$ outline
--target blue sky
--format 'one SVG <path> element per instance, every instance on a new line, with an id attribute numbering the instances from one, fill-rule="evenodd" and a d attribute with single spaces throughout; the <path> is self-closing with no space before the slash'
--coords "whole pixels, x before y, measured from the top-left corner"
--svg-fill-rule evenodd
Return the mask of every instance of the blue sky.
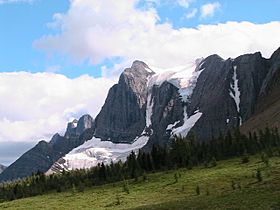
<path id="1" fill-rule="evenodd" d="M 72 78 L 84 74 L 89 74 L 95 76 L 101 76 L 100 67 L 105 64 L 109 65 L 108 60 L 92 66 L 87 60 L 77 63 L 72 61 L 67 55 L 55 54 L 50 55 L 33 47 L 33 41 L 44 35 L 58 33 L 58 31 L 48 28 L 47 23 L 53 22 L 53 15 L 56 13 L 65 13 L 69 8 L 69 1 L 65 0 L 56 1 L 52 0 L 45 1 L 41 0 L 37 0 L 32 3 L 20 2 L 0 4 L 0 71 L 2 72 L 23 70 L 32 72 L 55 71 L 66 75 Z M 189 3 L 189 7 L 183 7 L 171 1 L 166 0 L 154 6 L 155 7 L 162 22 L 170 21 L 175 29 L 186 27 L 196 27 L 201 24 L 214 24 L 229 21 L 249 21 L 253 23 L 265 23 L 279 20 L 280 0 L 261 1 L 247 0 L 222 0 L 218 1 L 200 0 L 194 1 Z M 206 18 L 201 18 L 198 13 L 195 17 L 188 19 L 184 17 L 189 13 L 195 9 L 199 10 L 202 5 L 219 1 L 220 6 L 213 15 Z M 143 1 L 138 6 L 143 6 Z"/>
<path id="2" fill-rule="evenodd" d="M 123 69 L 130 66 L 132 61 L 137 59 L 145 62 L 152 68 L 164 70 L 171 67 L 186 66 L 198 59 L 213 54 L 218 54 L 224 58 L 235 57 L 245 53 L 261 52 L 264 57 L 269 57 L 280 45 L 280 0 L 274 0 L 125 0 L 0 0 L 0 159 L 0 163 L 10 164 L 28 149 L 43 139 L 47 141 L 58 131 L 62 136 L 68 122 L 86 113 L 95 117 L 103 105 L 109 88 L 117 82 L 119 76 Z M 14 152 L 4 152 L 10 150 Z"/>

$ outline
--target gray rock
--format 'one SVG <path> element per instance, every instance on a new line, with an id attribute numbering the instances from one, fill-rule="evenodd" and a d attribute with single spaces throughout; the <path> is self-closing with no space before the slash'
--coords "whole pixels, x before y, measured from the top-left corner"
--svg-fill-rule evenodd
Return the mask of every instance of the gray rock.
<path id="1" fill-rule="evenodd" d="M 144 130 L 145 126 L 145 114 L 146 108 L 145 106 L 147 98 L 147 85 L 148 77 L 154 74 L 144 62 L 139 61 L 135 61 L 130 68 L 125 69 L 119 78 L 119 82 L 110 89 L 104 105 L 103 106 L 101 111 L 98 115 L 95 120 L 95 136 L 100 138 L 104 140 L 110 140 L 116 142 L 125 142 L 130 143 Z"/>
<path id="2" fill-rule="evenodd" d="M 268 71 L 269 66 L 267 60 L 261 57 L 261 53 L 256 53 L 239 56 L 238 58 L 225 60 L 216 55 L 207 57 L 203 65 L 204 70 L 198 79 L 197 84 L 194 90 L 188 112 L 190 115 L 194 110 L 199 109 L 203 114 L 192 130 L 197 136 L 200 141 L 208 141 L 215 137 L 217 137 L 231 129 L 240 125 L 241 121 L 245 121 L 253 115 L 257 99 L 264 79 Z M 235 101 L 230 95 L 229 92 L 233 83 L 233 76 L 235 66 L 237 75 L 239 91 L 240 91 L 240 111 L 238 111 Z"/>

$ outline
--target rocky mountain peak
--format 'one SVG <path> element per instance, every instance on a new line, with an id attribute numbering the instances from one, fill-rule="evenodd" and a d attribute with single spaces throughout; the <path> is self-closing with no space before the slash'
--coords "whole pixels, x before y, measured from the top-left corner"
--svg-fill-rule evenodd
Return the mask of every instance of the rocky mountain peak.
<path id="1" fill-rule="evenodd" d="M 152 71 L 146 63 L 142 61 L 136 60 L 132 63 L 131 69 L 134 69 L 136 71 L 142 71 L 144 69 L 149 72 Z"/>
<path id="2" fill-rule="evenodd" d="M 54 134 L 50 141 L 51 146 L 52 145 L 56 144 L 61 137 L 60 134 L 56 133 L 55 136 Z"/>
<path id="3" fill-rule="evenodd" d="M 76 134 L 79 135 L 81 134 L 86 130 L 94 127 L 94 121 L 92 117 L 88 114 L 84 115 L 78 120 L 76 130 Z"/>

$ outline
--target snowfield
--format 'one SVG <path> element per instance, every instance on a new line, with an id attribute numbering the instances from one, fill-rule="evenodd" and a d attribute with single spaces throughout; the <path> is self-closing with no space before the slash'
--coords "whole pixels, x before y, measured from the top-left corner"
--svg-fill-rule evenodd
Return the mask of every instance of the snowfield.
<path id="1" fill-rule="evenodd" d="M 111 161 L 116 162 L 120 160 L 125 161 L 128 155 L 133 151 L 137 152 L 141 147 L 145 146 L 148 141 L 149 137 L 147 136 L 142 136 L 137 138 L 132 144 L 119 144 L 113 143 L 109 141 L 102 141 L 98 138 L 93 138 L 82 145 L 74 149 L 63 158 L 65 162 L 62 164 L 60 164 L 61 169 L 69 170 L 86 168 L 90 168 L 95 166 L 99 163 L 110 164 Z"/>
<path id="2" fill-rule="evenodd" d="M 232 79 L 233 80 L 233 84 L 229 85 L 231 86 L 230 93 L 230 95 L 233 99 L 234 100 L 236 105 L 237 111 L 239 114 L 240 116 L 240 96 L 241 94 L 238 86 L 237 71 L 237 66 L 234 66 L 234 71 Z M 239 118 L 240 126 L 242 125 L 242 120 L 241 115 Z"/>
<path id="3" fill-rule="evenodd" d="M 192 128 L 202 115 L 202 113 L 197 110 L 192 116 L 188 117 L 187 113 L 186 112 L 186 106 L 184 109 L 184 124 L 181 126 L 173 129 L 171 133 L 173 137 L 174 136 L 186 137 L 191 128 Z"/>

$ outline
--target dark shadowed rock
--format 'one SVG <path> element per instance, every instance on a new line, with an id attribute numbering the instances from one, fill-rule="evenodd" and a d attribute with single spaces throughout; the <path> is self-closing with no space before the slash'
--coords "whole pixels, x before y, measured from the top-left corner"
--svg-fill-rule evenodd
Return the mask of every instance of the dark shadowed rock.
<path id="1" fill-rule="evenodd" d="M 198 108 L 203 114 L 192 130 L 197 135 L 199 140 L 204 141 L 209 141 L 213 137 L 217 137 L 221 134 L 223 134 L 228 130 L 238 126 L 251 117 L 254 112 L 257 99 L 264 79 L 267 74 L 269 67 L 268 61 L 266 59 L 262 58 L 260 53 L 242 55 L 235 59 L 224 60 L 218 56 L 214 55 L 205 59 L 203 66 L 204 70 L 198 79 L 197 84 L 192 95 L 188 113 L 191 113 Z M 236 76 L 238 87 L 240 94 L 240 102 L 238 106 L 230 93 L 236 94 L 232 86 L 234 83 L 234 74 L 236 70 Z"/>
<path id="2" fill-rule="evenodd" d="M 0 175 L 6 168 L 7 167 L 1 164 L 0 165 Z"/>
<path id="3" fill-rule="evenodd" d="M 110 89 L 104 105 L 101 111 L 98 115 L 95 120 L 95 136 L 100 138 L 104 140 L 110 140 L 116 142 L 132 142 L 137 135 L 141 134 L 145 127 L 145 112 L 146 108 L 145 106 L 147 98 L 147 84 L 149 76 L 155 74 L 149 68 L 146 64 L 140 61 L 135 61 L 130 68 L 125 69 L 119 78 L 119 82 Z"/>

